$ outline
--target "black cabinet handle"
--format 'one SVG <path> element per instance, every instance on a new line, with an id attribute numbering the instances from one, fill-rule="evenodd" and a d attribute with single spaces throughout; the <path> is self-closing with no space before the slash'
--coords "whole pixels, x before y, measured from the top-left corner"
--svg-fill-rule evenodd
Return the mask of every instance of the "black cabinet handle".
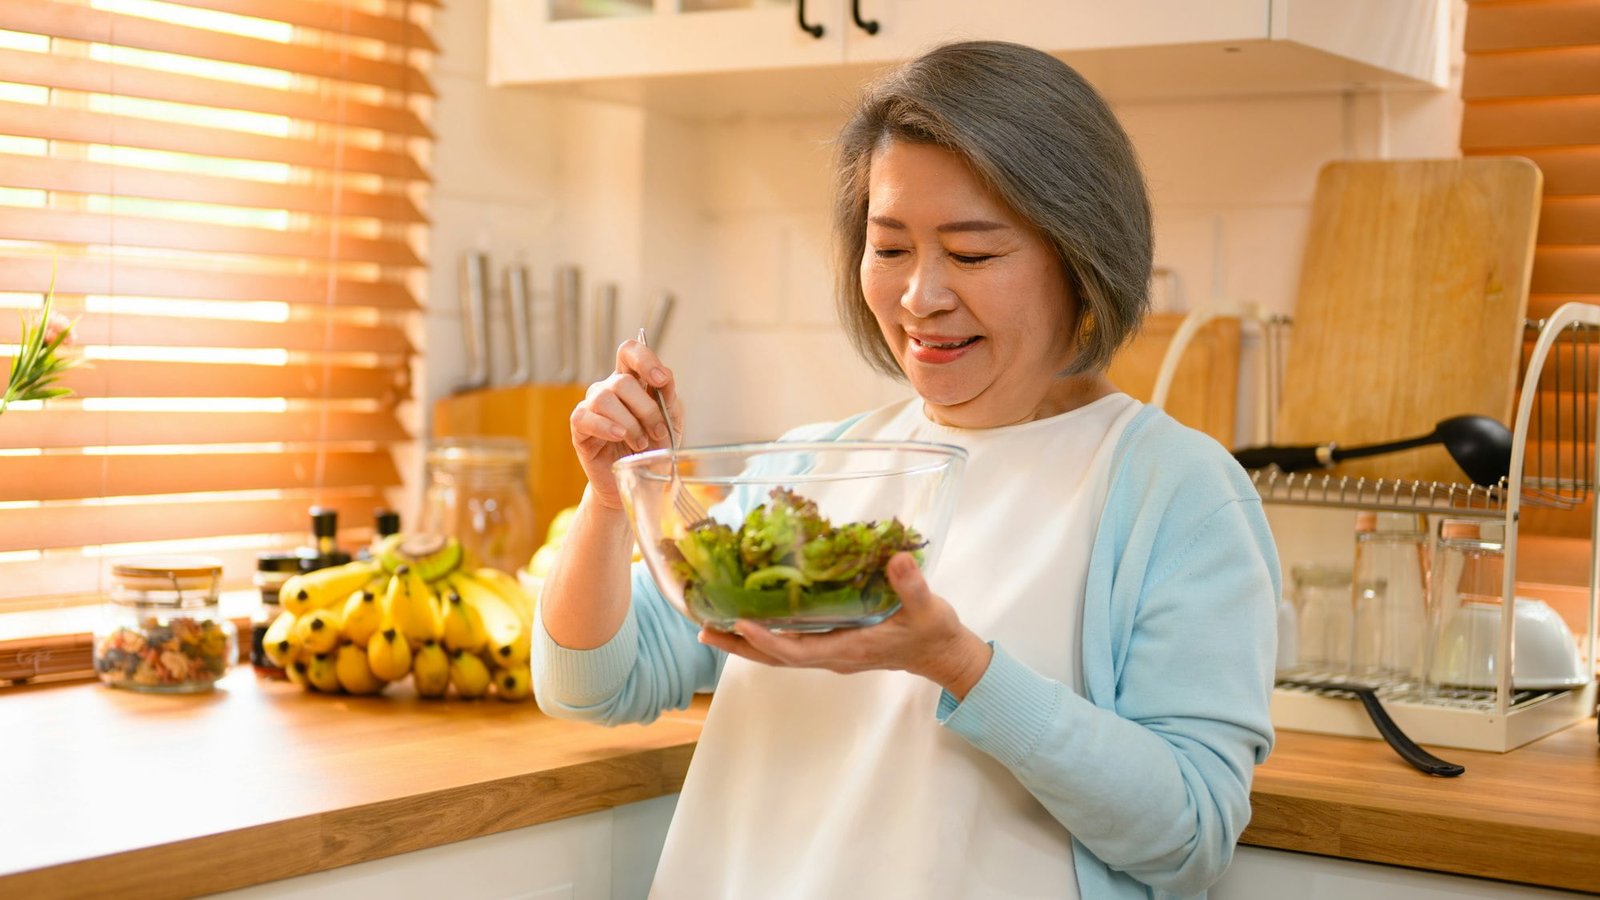
<path id="1" fill-rule="evenodd" d="M 864 31 L 869 35 L 875 35 L 879 30 L 879 22 L 875 20 L 863 20 L 860 8 L 860 0 L 852 0 L 851 9 L 853 21 L 856 26 Z"/>
<path id="2" fill-rule="evenodd" d="M 797 0 L 797 13 L 798 23 L 801 30 L 809 34 L 814 38 L 821 39 L 824 34 L 824 27 L 820 24 L 808 24 L 806 20 L 805 6 L 806 6 L 805 0 Z"/>

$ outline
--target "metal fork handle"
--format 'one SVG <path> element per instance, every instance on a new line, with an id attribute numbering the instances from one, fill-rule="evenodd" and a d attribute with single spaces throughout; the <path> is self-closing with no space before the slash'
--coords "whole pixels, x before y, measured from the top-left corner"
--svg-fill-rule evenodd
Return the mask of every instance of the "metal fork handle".
<path id="1" fill-rule="evenodd" d="M 676 472 L 676 466 L 675 453 L 679 446 L 676 430 L 671 420 L 662 392 L 658 388 L 650 387 L 649 391 L 656 401 L 668 431 L 669 447 L 674 454 L 673 463 L 674 472 Z M 642 345 L 649 347 L 645 329 L 641 327 L 638 332 L 636 340 Z"/>

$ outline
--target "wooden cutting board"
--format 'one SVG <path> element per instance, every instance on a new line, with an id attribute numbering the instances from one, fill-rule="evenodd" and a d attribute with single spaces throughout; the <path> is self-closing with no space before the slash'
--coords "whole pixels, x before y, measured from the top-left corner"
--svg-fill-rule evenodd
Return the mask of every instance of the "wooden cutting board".
<path id="1" fill-rule="evenodd" d="M 1427 434 L 1441 418 L 1481 413 L 1511 425 L 1542 179 L 1534 163 L 1517 157 L 1476 157 L 1463 159 L 1343 162 L 1326 165 L 1319 176 L 1288 353 L 1275 440 L 1277 444 L 1370 443 Z M 1372 478 L 1465 482 L 1465 476 L 1442 448 L 1435 446 L 1342 464 L 1335 472 Z"/>

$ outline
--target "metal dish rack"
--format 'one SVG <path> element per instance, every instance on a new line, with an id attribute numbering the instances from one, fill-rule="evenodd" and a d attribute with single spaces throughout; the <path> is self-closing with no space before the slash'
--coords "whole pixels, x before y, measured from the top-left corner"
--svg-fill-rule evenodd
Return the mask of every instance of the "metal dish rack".
<path id="1" fill-rule="evenodd" d="M 1600 352 L 1600 306 L 1569 302 L 1546 319 L 1525 323 L 1536 339 L 1523 361 L 1523 387 L 1512 428 L 1513 446 L 1509 477 L 1496 486 L 1360 478 L 1320 474 L 1286 474 L 1272 468 L 1253 471 L 1252 480 L 1265 503 L 1342 509 L 1403 512 L 1503 520 L 1505 529 L 1499 660 L 1512 660 L 1519 520 L 1522 508 L 1577 509 L 1590 502 L 1587 624 L 1580 648 L 1588 672 L 1594 670 L 1600 613 L 1600 502 L 1593 502 L 1596 467 L 1594 448 L 1600 445 L 1600 418 L 1595 407 L 1599 379 L 1592 373 Z M 1499 665 L 1495 690 L 1440 692 L 1429 697 L 1397 686 L 1380 686 L 1378 693 L 1394 720 L 1419 743 L 1504 752 L 1549 734 L 1596 713 L 1596 685 L 1593 679 L 1581 688 L 1549 691 L 1513 690 L 1510 665 Z M 1340 692 L 1281 685 L 1274 690 L 1271 718 L 1279 728 L 1378 738 L 1362 707 Z M 1291 323 L 1286 317 L 1257 317 L 1263 339 L 1261 400 L 1268 435 L 1280 395 L 1284 343 Z M 1196 309 L 1194 328 L 1180 328 L 1179 339 L 1191 335 L 1214 314 Z M 1188 341 L 1175 339 L 1167 354 L 1173 371 Z M 1545 451 L 1528 460 L 1529 444 L 1535 441 Z M 1551 400 L 1543 400 L 1537 387 L 1556 388 Z M 1157 405 L 1165 393 L 1158 379 Z"/>

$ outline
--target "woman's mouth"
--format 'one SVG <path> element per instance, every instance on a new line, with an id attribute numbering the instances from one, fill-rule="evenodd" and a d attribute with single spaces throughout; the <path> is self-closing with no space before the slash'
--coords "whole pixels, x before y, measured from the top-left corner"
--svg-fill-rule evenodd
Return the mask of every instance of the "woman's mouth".
<path id="1" fill-rule="evenodd" d="M 978 335 L 963 338 L 925 337 L 919 338 L 908 334 L 910 354 L 915 361 L 932 364 L 947 363 L 959 358 L 970 348 L 983 338 Z"/>

